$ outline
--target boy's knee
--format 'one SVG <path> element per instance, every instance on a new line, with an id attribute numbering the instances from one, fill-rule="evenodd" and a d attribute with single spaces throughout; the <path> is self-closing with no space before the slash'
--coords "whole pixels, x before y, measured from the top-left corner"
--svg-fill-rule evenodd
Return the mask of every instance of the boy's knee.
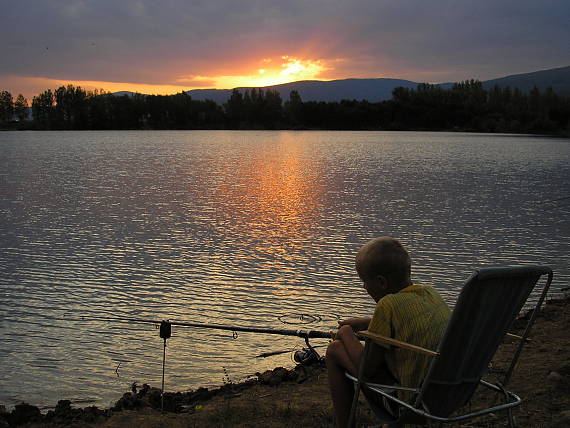
<path id="1" fill-rule="evenodd" d="M 334 340 L 327 346 L 326 353 L 326 361 L 331 361 L 336 360 L 336 358 L 339 353 L 342 349 L 343 347 L 342 343 L 338 340 Z"/>
<path id="2" fill-rule="evenodd" d="M 351 326 L 347 325 L 342 325 L 344 326 L 340 327 L 337 333 L 337 338 L 338 338 L 342 341 L 346 341 L 345 338 L 351 338 L 355 335 L 353 330 Z"/>

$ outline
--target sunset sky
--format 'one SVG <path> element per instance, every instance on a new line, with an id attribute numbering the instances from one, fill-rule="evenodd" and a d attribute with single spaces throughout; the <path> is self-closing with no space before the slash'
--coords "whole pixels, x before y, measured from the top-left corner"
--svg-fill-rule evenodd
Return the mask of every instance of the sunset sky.
<path id="1" fill-rule="evenodd" d="M 2 59 L 0 63 L 0 89 L 31 98 L 46 89 L 72 83 L 88 89 L 101 88 L 113 92 L 123 90 L 157 94 L 169 94 L 194 88 L 230 88 L 242 86 L 263 86 L 299 80 L 391 77 L 423 82 L 445 82 L 474 78 L 482 80 L 514 74 L 570 65 L 570 0 L 372 0 L 368 1 L 350 0 L 160 0 L 0 0 L 0 42 Z"/>

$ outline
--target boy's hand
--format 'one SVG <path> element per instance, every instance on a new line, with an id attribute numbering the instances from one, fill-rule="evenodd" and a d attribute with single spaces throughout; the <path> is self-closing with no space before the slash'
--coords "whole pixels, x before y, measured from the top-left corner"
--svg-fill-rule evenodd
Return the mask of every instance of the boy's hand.
<path id="1" fill-rule="evenodd" d="M 339 327 L 339 328 L 345 325 L 349 325 L 355 332 L 365 330 L 367 329 L 371 319 L 369 318 L 364 318 L 352 317 L 354 318 L 349 318 L 345 320 L 342 320 L 338 321 Z"/>

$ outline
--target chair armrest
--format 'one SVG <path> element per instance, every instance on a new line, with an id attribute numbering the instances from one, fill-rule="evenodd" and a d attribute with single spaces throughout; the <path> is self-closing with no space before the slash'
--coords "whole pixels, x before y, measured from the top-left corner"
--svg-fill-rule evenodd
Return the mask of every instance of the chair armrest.
<path id="1" fill-rule="evenodd" d="M 358 335 L 369 339 L 377 343 L 386 344 L 408 350 L 432 356 L 438 356 L 439 353 L 426 348 L 414 345 L 401 341 L 389 337 L 383 336 L 366 330 L 358 332 Z"/>

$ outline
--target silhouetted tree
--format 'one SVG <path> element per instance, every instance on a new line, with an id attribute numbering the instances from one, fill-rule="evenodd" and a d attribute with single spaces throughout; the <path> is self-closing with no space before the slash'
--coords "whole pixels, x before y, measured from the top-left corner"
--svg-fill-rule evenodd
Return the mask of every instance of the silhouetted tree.
<path id="1" fill-rule="evenodd" d="M 14 112 L 13 99 L 12 94 L 7 91 L 0 91 L 0 123 L 3 123 L 11 121 Z"/>
<path id="2" fill-rule="evenodd" d="M 34 121 L 39 129 L 52 129 L 52 124 L 54 116 L 54 110 L 55 98 L 53 92 L 49 89 L 37 96 L 33 97 L 32 104 L 32 112 Z"/>
<path id="3" fill-rule="evenodd" d="M 19 121 L 23 122 L 28 119 L 28 102 L 26 98 L 21 94 L 19 94 L 16 99 L 14 103 L 14 108 L 15 114 Z"/>
<path id="4" fill-rule="evenodd" d="M 55 99 L 55 118 L 56 122 L 55 126 L 59 129 L 84 129 L 87 124 L 87 102 L 86 104 L 87 95 L 86 91 L 79 86 L 68 85 L 59 87 L 54 93 Z"/>
<path id="5" fill-rule="evenodd" d="M 239 129 L 244 121 L 245 117 L 245 110 L 244 97 L 238 89 L 233 89 L 230 97 L 224 106 L 225 112 L 228 119 L 228 123 L 229 127 Z"/>
<path id="6" fill-rule="evenodd" d="M 303 103 L 300 94 L 295 90 L 291 91 L 289 96 L 289 100 L 285 102 L 284 109 L 286 117 L 289 123 L 295 126 L 301 124 L 302 107 Z"/>
<path id="7" fill-rule="evenodd" d="M 260 114 L 261 123 L 265 125 L 264 127 L 273 129 L 275 128 L 279 128 L 283 119 L 282 99 L 278 91 L 272 90 L 268 90 L 264 92 L 260 91 L 259 106 L 261 111 Z"/>

